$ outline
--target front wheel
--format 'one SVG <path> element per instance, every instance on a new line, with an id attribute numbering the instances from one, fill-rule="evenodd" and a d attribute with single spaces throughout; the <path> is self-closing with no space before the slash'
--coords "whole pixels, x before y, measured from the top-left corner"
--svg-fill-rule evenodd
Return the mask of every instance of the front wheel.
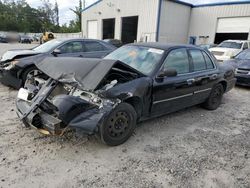
<path id="1" fill-rule="evenodd" d="M 129 138 L 133 133 L 136 126 L 136 123 L 137 115 L 134 108 L 129 104 L 127 103 L 122 103 L 117 106 L 105 120 L 103 124 L 100 127 L 99 135 L 103 143 L 104 143 L 111 146 L 116 146 L 121 144 L 128 140 Z"/>
<path id="2" fill-rule="evenodd" d="M 223 88 L 222 84 L 218 84 L 214 86 L 207 100 L 203 105 L 203 107 L 209 110 L 215 110 L 220 106 L 224 92 L 224 88 Z"/>
<path id="3" fill-rule="evenodd" d="M 23 72 L 22 77 L 22 82 L 24 86 L 25 84 L 27 79 L 30 78 L 34 77 L 40 74 L 41 74 L 41 70 L 40 72 L 36 67 L 31 67 L 29 68 L 28 68 Z"/>

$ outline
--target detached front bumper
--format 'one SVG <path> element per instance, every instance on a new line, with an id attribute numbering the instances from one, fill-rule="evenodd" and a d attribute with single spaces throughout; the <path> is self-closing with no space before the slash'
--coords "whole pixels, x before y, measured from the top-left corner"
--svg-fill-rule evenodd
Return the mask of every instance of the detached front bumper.
<path id="1" fill-rule="evenodd" d="M 22 80 L 17 78 L 18 72 L 19 71 L 15 69 L 7 70 L 6 70 L 0 67 L 0 82 L 5 85 L 8 86 L 14 87 L 15 89 L 19 89 L 22 85 Z"/>

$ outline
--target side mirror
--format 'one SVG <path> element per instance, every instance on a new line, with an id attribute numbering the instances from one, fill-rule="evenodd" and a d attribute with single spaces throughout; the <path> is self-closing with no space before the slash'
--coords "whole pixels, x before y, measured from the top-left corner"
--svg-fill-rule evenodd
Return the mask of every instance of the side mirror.
<path id="1" fill-rule="evenodd" d="M 56 49 L 51 53 L 55 56 L 58 56 L 56 55 L 61 54 L 61 50 L 60 49 Z"/>
<path id="2" fill-rule="evenodd" d="M 159 78 L 169 77 L 173 77 L 177 76 L 177 72 L 176 69 L 171 68 L 164 71 L 162 71 L 156 76 Z"/>

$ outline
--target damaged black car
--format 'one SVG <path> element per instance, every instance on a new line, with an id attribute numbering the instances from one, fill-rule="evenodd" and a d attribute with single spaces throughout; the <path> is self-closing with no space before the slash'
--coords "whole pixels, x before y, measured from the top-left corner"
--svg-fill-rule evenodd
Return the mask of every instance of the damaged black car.
<path id="1" fill-rule="evenodd" d="M 19 50 L 21 49 L 14 50 L 10 50 L 3 54 L 2 58 L 0 60 L 0 82 L 5 85 L 18 89 L 23 86 L 27 78 L 28 77 L 38 75 L 39 71 L 35 65 L 35 62 L 41 61 L 47 57 L 71 57 L 94 58 L 101 58 L 105 56 L 117 48 L 112 45 L 107 43 L 99 40 L 91 39 L 55 39 L 41 45 L 31 49 L 25 50 Z"/>
<path id="2" fill-rule="evenodd" d="M 36 63 L 37 68 L 49 77 L 49 79 L 44 79 L 38 75 L 28 80 L 24 88 L 20 88 L 17 99 L 17 114 L 26 126 L 35 128 L 44 134 L 57 135 L 61 135 L 70 130 L 80 130 L 90 135 L 97 134 L 104 143 L 113 146 L 124 143 L 131 136 L 135 129 L 138 122 L 173 112 L 188 107 L 195 105 L 200 104 L 207 109 L 214 110 L 218 108 L 221 102 L 223 94 L 233 88 L 235 84 L 234 72 L 231 66 L 218 65 L 214 57 L 208 52 L 198 47 L 181 45 L 169 45 L 157 43 L 141 43 L 137 44 L 132 44 L 121 47 L 102 59 L 62 58 L 48 58 L 40 62 Z"/>

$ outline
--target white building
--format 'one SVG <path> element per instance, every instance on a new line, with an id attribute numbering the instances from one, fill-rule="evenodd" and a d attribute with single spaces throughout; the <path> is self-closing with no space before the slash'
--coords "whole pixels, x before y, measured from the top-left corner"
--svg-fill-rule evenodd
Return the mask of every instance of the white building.
<path id="1" fill-rule="evenodd" d="M 121 39 L 124 43 L 144 41 L 156 41 L 172 43 L 194 43 L 198 44 L 203 43 L 218 43 L 227 39 L 246 39 L 250 38 L 250 1 L 221 3 L 196 6 L 179 1 L 169 0 L 100 0 L 84 9 L 82 15 L 82 31 L 83 37 L 88 38 L 103 39 L 110 38 Z"/>

